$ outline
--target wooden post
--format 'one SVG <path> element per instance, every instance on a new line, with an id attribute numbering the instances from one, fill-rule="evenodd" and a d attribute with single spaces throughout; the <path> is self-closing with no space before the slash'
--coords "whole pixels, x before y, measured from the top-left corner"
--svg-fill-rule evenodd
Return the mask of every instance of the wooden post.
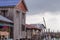
<path id="1" fill-rule="evenodd" d="M 22 15 L 21 17 L 22 13 L 20 10 L 19 10 L 14 9 L 14 27 L 13 31 L 14 29 L 14 34 L 12 35 L 14 35 L 13 38 L 14 36 L 14 40 L 20 40 L 21 36 L 21 29 L 22 23 L 21 25 L 22 21 L 21 23 L 22 19 L 21 21 Z M 17 10 L 18 11 L 20 12 L 18 14 Z"/>
<path id="2" fill-rule="evenodd" d="M 27 40 L 27 27 L 26 29 L 26 40 Z"/>

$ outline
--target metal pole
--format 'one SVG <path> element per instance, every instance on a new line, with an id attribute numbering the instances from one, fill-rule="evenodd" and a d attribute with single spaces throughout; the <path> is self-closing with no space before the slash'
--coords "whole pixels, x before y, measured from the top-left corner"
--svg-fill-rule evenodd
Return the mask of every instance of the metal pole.
<path id="1" fill-rule="evenodd" d="M 46 23 L 44 18 L 43 16 L 43 21 L 46 28 Z"/>

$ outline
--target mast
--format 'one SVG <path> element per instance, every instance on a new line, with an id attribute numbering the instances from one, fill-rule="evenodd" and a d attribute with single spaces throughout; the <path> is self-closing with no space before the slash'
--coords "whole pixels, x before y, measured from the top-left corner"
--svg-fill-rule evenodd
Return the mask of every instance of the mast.
<path id="1" fill-rule="evenodd" d="M 46 28 L 46 24 L 44 16 L 43 19 L 44 25 Z"/>

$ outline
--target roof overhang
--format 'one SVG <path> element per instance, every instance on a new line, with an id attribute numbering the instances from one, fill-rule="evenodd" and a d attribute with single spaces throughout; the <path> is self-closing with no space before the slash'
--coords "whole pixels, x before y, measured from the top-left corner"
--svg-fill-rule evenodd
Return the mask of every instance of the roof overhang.
<path id="1" fill-rule="evenodd" d="M 0 15 L 0 21 L 12 23 L 14 22 L 5 17 Z"/>

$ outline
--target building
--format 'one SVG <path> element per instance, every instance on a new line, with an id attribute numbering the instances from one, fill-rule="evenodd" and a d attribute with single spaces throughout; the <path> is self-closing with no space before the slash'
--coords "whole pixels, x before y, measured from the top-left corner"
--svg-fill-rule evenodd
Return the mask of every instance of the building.
<path id="1" fill-rule="evenodd" d="M 9 30 L 12 26 L 12 21 L 1 15 L 0 16 L 0 40 L 8 39 L 10 36 L 10 30 Z"/>
<path id="2" fill-rule="evenodd" d="M 1 15 L 7 18 L 12 21 L 13 21 L 14 25 L 13 30 L 13 36 L 14 40 L 22 40 L 23 39 L 24 40 L 26 37 L 25 28 L 26 30 L 24 23 L 25 25 L 25 15 L 27 11 L 28 11 L 26 6 L 24 0 L 0 0 L 0 15 Z M 23 28 L 24 26 L 24 30 Z"/>
<path id="3" fill-rule="evenodd" d="M 27 24 L 25 25 L 26 29 L 26 38 L 29 40 L 40 40 L 40 35 L 41 31 L 46 27 L 42 24 Z M 38 25 L 38 26 L 37 27 L 37 25 Z"/>

